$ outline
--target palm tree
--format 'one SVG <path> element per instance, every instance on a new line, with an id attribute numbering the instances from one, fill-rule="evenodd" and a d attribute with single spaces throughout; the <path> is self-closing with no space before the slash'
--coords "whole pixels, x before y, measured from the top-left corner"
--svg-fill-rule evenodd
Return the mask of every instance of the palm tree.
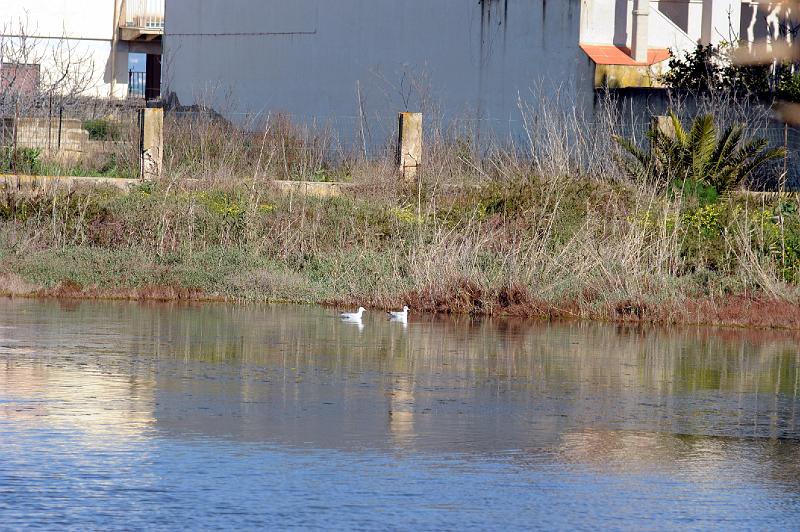
<path id="1" fill-rule="evenodd" d="M 631 156 L 623 161 L 628 172 L 636 179 L 652 179 L 662 188 L 676 182 L 693 182 L 713 186 L 720 194 L 736 188 L 755 171 L 770 161 L 786 157 L 786 150 L 782 147 L 767 149 L 767 140 L 759 138 L 743 141 L 744 126 L 740 124 L 731 125 L 719 138 L 712 114 L 697 117 L 688 132 L 673 111 L 668 111 L 672 131 L 667 132 L 662 128 L 654 126 L 648 131 L 649 151 L 643 150 L 630 140 L 615 135 L 614 140 Z"/>

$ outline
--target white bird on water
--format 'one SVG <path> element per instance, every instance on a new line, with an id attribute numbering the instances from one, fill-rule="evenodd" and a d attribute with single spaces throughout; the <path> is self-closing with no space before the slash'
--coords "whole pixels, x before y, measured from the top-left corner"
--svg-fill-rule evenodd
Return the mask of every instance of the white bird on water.
<path id="1" fill-rule="evenodd" d="M 341 313 L 340 316 L 343 320 L 354 321 L 360 321 L 364 312 L 365 312 L 365 308 L 360 306 L 356 312 L 349 312 Z"/>
<path id="2" fill-rule="evenodd" d="M 400 321 L 407 322 L 409 308 L 408 306 L 404 306 L 402 311 L 392 311 L 387 313 L 390 320 Z"/>

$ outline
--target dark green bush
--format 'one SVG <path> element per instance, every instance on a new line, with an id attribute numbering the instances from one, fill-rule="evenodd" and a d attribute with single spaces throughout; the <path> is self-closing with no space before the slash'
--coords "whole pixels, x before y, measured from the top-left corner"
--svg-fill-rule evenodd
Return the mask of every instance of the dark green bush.
<path id="1" fill-rule="evenodd" d="M 106 119 L 101 118 L 86 120 L 82 123 L 82 128 L 89 133 L 89 139 L 92 140 L 115 141 L 120 139 L 121 134 L 119 126 L 116 122 Z"/>

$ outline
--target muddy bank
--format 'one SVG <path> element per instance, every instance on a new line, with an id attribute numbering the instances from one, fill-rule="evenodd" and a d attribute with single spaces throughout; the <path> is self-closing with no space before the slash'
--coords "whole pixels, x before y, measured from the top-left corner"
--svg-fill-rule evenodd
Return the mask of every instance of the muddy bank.
<path id="1" fill-rule="evenodd" d="M 657 303 L 626 300 L 613 305 L 605 304 L 596 305 L 588 298 L 552 302 L 535 298 L 521 288 L 500 291 L 491 301 L 476 286 L 465 283 L 444 293 L 432 290 L 415 291 L 389 298 L 383 297 L 361 299 L 352 297 L 314 301 L 297 301 L 265 297 L 244 299 L 209 293 L 197 288 L 160 285 L 146 285 L 135 287 L 106 288 L 95 286 L 83 286 L 67 279 L 49 288 L 34 284 L 13 273 L 0 274 L 0 296 L 11 297 L 95 300 L 225 302 L 236 302 L 309 303 L 341 308 L 363 305 L 376 310 L 385 310 L 409 305 L 414 313 L 443 314 L 460 314 L 525 319 L 566 320 L 581 319 L 636 324 L 703 325 L 800 330 L 800 306 L 783 299 L 734 295 L 718 298 L 704 298 L 688 299 L 681 304 L 674 302 Z"/>

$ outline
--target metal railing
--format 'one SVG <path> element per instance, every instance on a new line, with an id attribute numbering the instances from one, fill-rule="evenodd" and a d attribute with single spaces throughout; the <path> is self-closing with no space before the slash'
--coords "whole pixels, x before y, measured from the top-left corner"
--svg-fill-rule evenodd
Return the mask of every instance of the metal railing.
<path id="1" fill-rule="evenodd" d="M 141 72 L 129 71 L 128 92 L 128 98 L 145 98 L 146 78 L 146 72 Z"/>
<path id="2" fill-rule="evenodd" d="M 122 22 L 122 27 L 158 31 L 163 32 L 164 24 L 165 0 L 124 0 L 123 12 L 124 18 Z"/>
<path id="3" fill-rule="evenodd" d="M 144 72 L 129 71 L 128 86 L 128 98 L 139 99 L 143 98 L 149 101 L 151 100 L 158 99 L 160 95 L 160 88 L 158 85 L 152 86 L 148 86 L 147 74 Z"/>

